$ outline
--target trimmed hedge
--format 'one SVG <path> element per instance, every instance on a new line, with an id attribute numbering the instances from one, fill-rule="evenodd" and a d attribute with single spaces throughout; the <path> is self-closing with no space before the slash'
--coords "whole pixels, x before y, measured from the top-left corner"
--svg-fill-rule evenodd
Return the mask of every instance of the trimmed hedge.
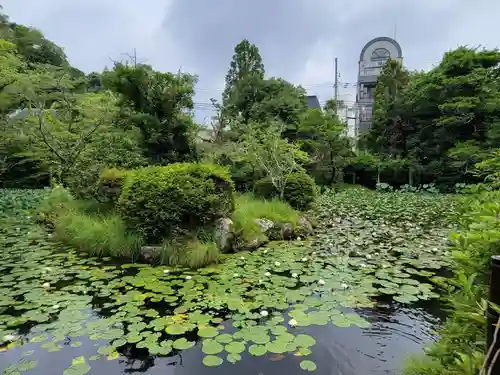
<path id="1" fill-rule="evenodd" d="M 230 216 L 234 210 L 233 184 L 226 169 L 217 165 L 207 164 L 178 163 L 165 166 L 158 166 L 142 168 L 127 174 L 117 206 L 117 210 L 130 228 L 142 234 L 149 243 L 159 243 L 165 238 L 180 233 L 192 231 L 212 225 L 217 218 Z"/>
<path id="2" fill-rule="evenodd" d="M 316 186 L 314 181 L 306 172 L 295 172 L 290 175 L 285 186 L 284 196 L 284 200 L 290 204 L 294 208 L 300 210 L 306 210 L 314 200 L 316 195 Z M 254 193 L 258 196 L 267 199 L 278 197 L 279 193 L 274 186 L 270 178 L 267 177 L 255 182 L 254 187 Z"/>

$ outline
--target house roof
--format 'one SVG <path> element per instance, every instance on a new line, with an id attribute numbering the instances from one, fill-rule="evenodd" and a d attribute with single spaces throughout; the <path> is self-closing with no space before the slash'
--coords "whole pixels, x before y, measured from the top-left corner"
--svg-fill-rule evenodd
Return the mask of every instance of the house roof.
<path id="1" fill-rule="evenodd" d="M 306 96 L 306 101 L 309 108 L 321 109 L 321 107 L 317 96 L 315 95 L 310 95 Z"/>

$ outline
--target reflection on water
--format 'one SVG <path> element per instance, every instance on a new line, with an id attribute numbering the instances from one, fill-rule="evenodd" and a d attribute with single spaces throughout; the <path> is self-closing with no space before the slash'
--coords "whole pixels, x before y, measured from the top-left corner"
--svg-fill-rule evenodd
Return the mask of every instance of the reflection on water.
<path id="1" fill-rule="evenodd" d="M 315 337 L 317 342 L 312 354 L 308 357 L 319 366 L 314 374 L 323 375 L 398 374 L 404 361 L 410 355 L 420 353 L 425 345 L 436 339 L 435 330 L 443 319 L 443 314 L 435 302 L 431 304 L 406 307 L 396 304 L 379 305 L 375 308 L 356 311 L 372 323 L 370 328 L 362 329 L 357 327 L 341 328 L 332 325 L 297 328 L 295 333 L 307 333 Z M 88 374 L 103 375 L 147 373 L 149 375 L 166 375 L 170 374 L 191 375 L 205 374 L 232 375 L 236 373 L 240 375 L 265 375 L 284 374 L 289 375 L 305 373 L 297 366 L 303 358 L 291 354 L 279 355 L 269 353 L 262 357 L 253 357 L 246 353 L 242 354 L 242 360 L 234 365 L 227 362 L 218 367 L 210 368 L 202 364 L 201 341 L 196 346 L 169 357 L 155 357 L 147 355 L 147 350 L 133 349 L 125 347 L 119 360 L 109 361 L 104 358 L 89 362 L 92 368 Z M 82 345 L 76 348 L 71 346 L 72 341 L 68 338 L 63 344 L 63 349 L 55 353 L 48 353 L 43 350 L 37 350 L 37 344 L 29 344 L 0 354 L 0 370 L 4 370 L 9 364 L 22 360 L 23 353 L 33 354 L 23 358 L 38 361 L 37 367 L 26 374 L 49 375 L 61 374 L 71 363 L 71 359 L 80 356 L 90 357 L 95 354 L 96 347 L 102 343 L 91 341 L 86 338 L 78 338 Z M 230 330 L 230 321 L 223 324 Z"/>

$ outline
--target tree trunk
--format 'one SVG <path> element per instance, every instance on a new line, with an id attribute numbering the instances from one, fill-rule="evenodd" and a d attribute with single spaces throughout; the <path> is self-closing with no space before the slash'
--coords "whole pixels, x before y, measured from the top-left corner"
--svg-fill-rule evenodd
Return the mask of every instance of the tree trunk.
<path id="1" fill-rule="evenodd" d="M 380 184 L 380 174 L 381 170 L 380 172 L 380 167 L 377 167 L 377 183 Z"/>
<path id="2" fill-rule="evenodd" d="M 352 174 L 353 179 L 352 182 L 354 186 L 356 183 L 356 174 L 354 171 Z"/>
<path id="3" fill-rule="evenodd" d="M 413 186 L 413 171 L 411 167 L 409 167 L 409 185 L 412 186 Z"/>

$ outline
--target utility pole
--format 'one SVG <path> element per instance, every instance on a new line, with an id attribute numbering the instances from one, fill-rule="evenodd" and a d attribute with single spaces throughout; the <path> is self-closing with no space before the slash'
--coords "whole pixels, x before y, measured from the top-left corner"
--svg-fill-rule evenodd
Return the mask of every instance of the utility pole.
<path id="1" fill-rule="evenodd" d="M 336 103 L 338 99 L 338 59 L 339 58 L 335 57 L 334 62 L 334 70 L 335 78 L 334 83 L 335 81 L 334 88 L 334 98 Z"/>

